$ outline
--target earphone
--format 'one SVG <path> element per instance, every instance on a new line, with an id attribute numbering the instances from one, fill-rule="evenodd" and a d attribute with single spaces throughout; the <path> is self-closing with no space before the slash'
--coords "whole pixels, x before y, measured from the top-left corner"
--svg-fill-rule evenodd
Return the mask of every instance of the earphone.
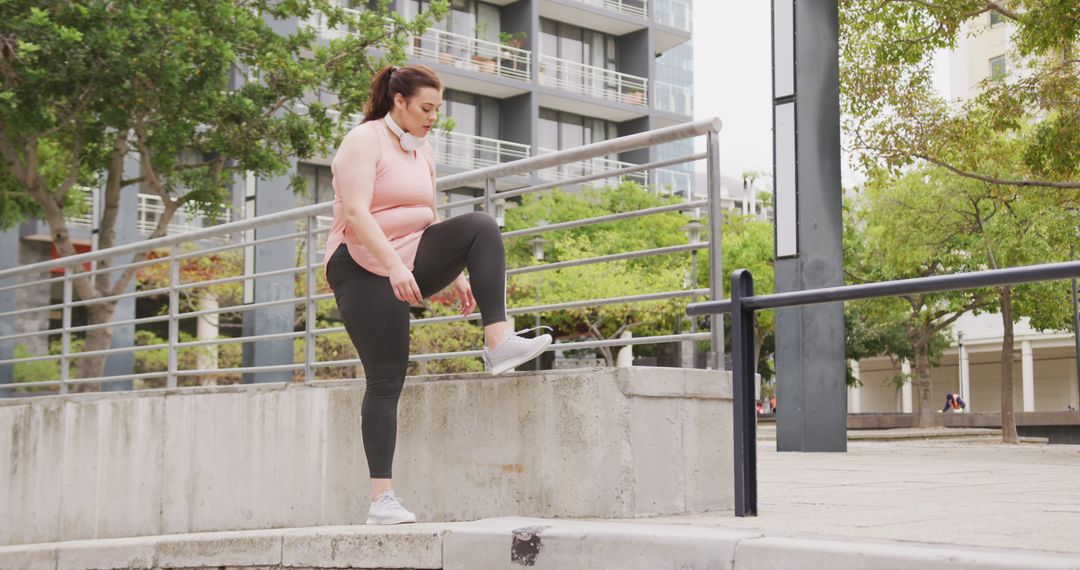
<path id="1" fill-rule="evenodd" d="M 392 131 L 398 136 L 401 148 L 408 153 L 421 147 L 425 141 L 425 137 L 417 137 L 410 133 L 405 131 L 394 121 L 389 112 L 384 116 L 386 123 Z"/>

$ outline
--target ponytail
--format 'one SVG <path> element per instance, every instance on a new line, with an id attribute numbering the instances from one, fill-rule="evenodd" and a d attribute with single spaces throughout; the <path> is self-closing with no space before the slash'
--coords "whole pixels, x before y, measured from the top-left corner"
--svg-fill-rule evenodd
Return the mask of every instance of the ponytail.
<path id="1" fill-rule="evenodd" d="M 379 70 L 373 78 L 370 94 L 364 108 L 364 116 L 363 123 L 381 118 L 387 115 L 393 107 L 395 93 L 401 93 L 406 100 L 410 99 L 421 87 L 431 87 L 438 90 L 443 88 L 440 80 L 432 69 L 423 65 L 411 65 L 406 67 L 386 66 Z"/>

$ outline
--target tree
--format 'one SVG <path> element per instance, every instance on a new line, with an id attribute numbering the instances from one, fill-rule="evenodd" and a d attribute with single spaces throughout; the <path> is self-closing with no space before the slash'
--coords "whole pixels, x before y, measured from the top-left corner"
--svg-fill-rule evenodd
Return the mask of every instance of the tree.
<path id="1" fill-rule="evenodd" d="M 508 286 L 508 306 L 535 306 L 538 290 L 541 304 L 680 290 L 683 286 L 683 277 L 690 269 L 689 254 L 673 254 L 579 266 L 513 276 Z M 685 244 L 687 239 L 683 229 L 689 220 L 678 213 L 665 213 L 547 233 L 544 262 L 556 262 L 617 253 Z M 618 186 L 589 189 L 573 194 L 556 189 L 543 195 L 526 193 L 520 206 L 506 211 L 506 229 L 511 231 L 539 225 L 541 220 L 551 224 L 674 203 L 680 199 L 658 197 L 634 182 L 624 182 Z M 618 338 L 624 330 L 632 329 L 640 336 L 672 333 L 677 319 L 685 313 L 687 298 L 659 301 L 589 306 L 541 313 L 545 323 L 555 329 L 556 335 L 604 340 Z M 533 255 L 532 236 L 524 236 L 507 241 L 508 267 L 540 265 Z M 608 346 L 596 350 L 611 367 L 615 364 L 614 352 Z"/>
<path id="2" fill-rule="evenodd" d="M 1080 190 L 1080 60 L 1076 56 L 1080 31 L 1080 4 L 1055 0 L 884 0 L 873 2 L 841 1 L 841 88 L 845 133 L 866 166 L 883 166 L 895 169 L 921 161 L 930 162 L 960 176 L 1015 189 L 1038 187 Z M 955 48 L 961 35 L 989 27 L 988 13 L 996 14 L 1014 26 L 1010 41 L 1016 51 L 1007 55 L 1013 69 L 1005 78 L 991 77 L 978 86 L 980 94 L 965 102 L 950 102 L 935 92 L 933 61 L 936 50 Z M 983 153 L 971 150 L 1005 148 L 1019 159 L 1008 172 L 993 172 Z"/>
<path id="3" fill-rule="evenodd" d="M 852 223 L 861 226 L 864 236 L 857 255 L 846 260 L 848 277 L 857 282 L 874 282 L 957 273 L 978 268 L 980 262 L 968 253 L 970 236 L 958 224 L 944 216 L 954 196 L 938 187 L 928 186 L 926 180 L 916 172 L 897 178 L 886 175 L 868 180 Z M 932 387 L 930 369 L 944 347 L 941 338 L 950 325 L 968 311 L 977 312 L 991 303 L 987 290 L 913 294 L 901 296 L 906 311 L 905 336 L 914 357 L 914 385 L 917 395 L 916 400 L 917 426 L 932 427 L 934 405 L 930 402 Z M 887 301 L 881 301 L 886 315 L 896 309 Z"/>
<path id="4" fill-rule="evenodd" d="M 210 216 L 228 205 L 229 190 L 238 171 L 266 178 L 284 173 L 292 157 L 303 159 L 327 150 L 342 131 L 345 119 L 359 110 L 367 95 L 372 74 L 385 63 L 402 63 L 406 42 L 447 12 L 446 0 L 440 0 L 411 22 L 388 10 L 388 0 L 365 12 L 348 11 L 328 0 L 284 2 L 234 2 L 222 0 L 196 0 L 183 4 L 160 1 L 103 1 L 41 4 L 24 0 L 0 3 L 0 18 L 4 23 L 0 46 L 0 221 L 9 225 L 27 217 L 45 218 L 62 257 L 76 253 L 62 212 L 74 188 L 101 184 L 104 196 L 98 246 L 102 250 L 114 246 L 120 191 L 132 185 L 144 186 L 162 199 L 165 209 L 150 237 L 164 236 L 170 219 L 181 206 Z M 117 274 L 78 275 L 73 284 L 81 300 L 101 299 L 124 292 L 136 272 L 131 268 Z M 328 26 L 342 26 L 353 32 L 323 44 L 309 25 L 291 34 L 282 34 L 271 25 L 290 19 L 305 20 L 322 13 Z M 115 300 L 87 305 L 89 324 L 109 322 L 115 309 Z M 83 350 L 108 348 L 112 331 L 104 326 L 87 332 Z M 77 377 L 101 376 L 104 357 L 79 358 Z M 332 106 L 309 99 L 318 89 L 337 93 L 340 102 Z M 136 155 L 142 172 L 125 178 L 124 160 Z M 98 268 L 108 268 L 114 260 L 102 260 Z M 302 179 L 296 176 L 293 188 L 302 189 Z"/>

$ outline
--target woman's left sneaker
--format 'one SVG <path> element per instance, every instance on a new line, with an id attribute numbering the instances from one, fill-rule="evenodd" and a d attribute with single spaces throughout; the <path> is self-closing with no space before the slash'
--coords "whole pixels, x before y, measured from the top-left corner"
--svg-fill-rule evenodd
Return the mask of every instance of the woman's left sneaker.
<path id="1" fill-rule="evenodd" d="M 523 333 L 539 329 L 554 330 L 549 326 L 537 326 L 508 334 L 504 341 L 493 350 L 483 349 L 483 355 L 484 361 L 492 375 L 496 375 L 516 367 L 535 358 L 545 351 L 552 342 L 551 334 L 543 334 L 533 338 L 527 338 L 516 336 Z"/>
<path id="2" fill-rule="evenodd" d="M 406 509 L 400 499 L 395 496 L 392 491 L 386 491 L 372 502 L 367 520 L 367 525 L 386 525 L 408 523 L 415 523 L 416 519 L 415 515 Z"/>

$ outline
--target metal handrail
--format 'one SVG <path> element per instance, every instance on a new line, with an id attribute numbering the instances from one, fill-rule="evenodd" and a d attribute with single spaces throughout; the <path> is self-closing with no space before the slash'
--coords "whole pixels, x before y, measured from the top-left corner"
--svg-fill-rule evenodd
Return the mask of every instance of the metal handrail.
<path id="1" fill-rule="evenodd" d="M 1080 260 L 964 273 L 761 295 L 754 295 L 753 275 L 746 268 L 731 272 L 731 299 L 689 304 L 686 311 L 689 316 L 730 314 L 732 318 L 733 392 L 735 512 L 738 517 L 757 516 L 756 431 L 754 339 L 754 313 L 758 310 L 771 309 L 922 293 L 932 293 L 1068 279 L 1080 277 Z"/>
<path id="2" fill-rule="evenodd" d="M 168 387 L 176 387 L 178 378 L 201 375 L 303 370 L 305 381 L 314 380 L 314 369 L 335 364 L 315 362 L 315 338 L 344 331 L 343 327 L 316 327 L 315 303 L 334 297 L 316 290 L 316 272 L 323 266 L 314 236 L 328 231 L 318 222 L 332 212 L 332 202 L 328 202 L 192 231 L 0 271 L 0 280 L 18 278 L 58 269 L 66 271 L 63 276 L 46 280 L 63 282 L 63 302 L 46 307 L 16 310 L 17 314 L 61 308 L 62 328 L 0 336 L 1 341 L 45 335 L 61 336 L 61 353 L 0 360 L 0 365 L 60 360 L 60 380 L 0 385 L 0 391 L 29 386 L 58 386 L 63 394 L 69 386 L 100 382 L 114 382 L 144 378 L 165 378 Z M 709 119 L 604 141 L 574 149 L 502 163 L 437 179 L 437 189 L 442 192 L 479 176 L 483 182 L 484 196 L 476 200 L 490 213 L 496 199 L 504 194 L 496 191 L 494 180 L 509 173 L 524 173 L 566 162 L 585 160 L 703 134 L 708 136 L 706 153 L 616 169 L 615 173 L 644 170 L 707 158 L 715 172 L 712 196 L 719 197 L 717 162 L 719 120 Z M 299 266 L 199 281 L 181 282 L 180 260 L 287 239 L 303 240 L 307 258 Z M 303 330 L 233 338 L 219 338 L 180 342 L 179 324 L 182 320 L 228 313 L 248 312 L 281 305 L 301 306 L 305 312 Z M 234 368 L 180 369 L 177 352 L 184 348 L 298 338 L 306 339 L 303 363 Z M 156 264 L 169 264 L 168 286 L 85 300 L 74 300 L 74 282 L 89 275 L 78 270 L 94 262 L 152 250 L 159 253 L 157 258 L 99 269 L 94 274 Z M 274 276 L 282 278 L 302 275 L 306 287 L 289 298 L 180 312 L 180 292 Z M 86 379 L 70 379 L 69 366 L 78 358 L 167 349 L 169 362 L 165 371 Z M 72 326 L 74 307 L 164 293 L 169 294 L 168 314 Z M 134 326 L 163 322 L 168 324 L 168 342 L 73 352 L 74 334 L 107 327 Z M 679 203 L 505 233 L 505 239 L 673 211 L 696 212 L 705 205 L 715 210 L 716 200 L 694 200 L 688 197 Z M 583 306 L 633 303 L 699 296 L 707 292 L 717 299 L 717 288 L 689 289 L 512 308 L 507 315 L 543 312 Z M 710 356 L 712 363 L 722 362 L 722 327 L 713 327 L 710 332 L 557 344 L 549 350 L 559 351 L 594 347 L 710 339 L 714 348 Z M 620 253 L 510 269 L 508 275 L 699 250 L 713 244 L 696 243 Z M 232 235 L 244 236 L 254 229 L 293 223 L 304 230 L 258 239 L 210 246 L 197 251 L 182 251 L 184 245 Z M 414 356 L 423 360 L 479 355 L 479 350 Z M 415 325 L 480 318 L 474 315 L 412 320 Z M 558 184 L 544 184 L 505 192 L 506 197 L 553 188 Z M 713 218 L 713 235 L 719 240 L 719 215 Z M 609 178 L 613 174 L 601 172 L 593 176 Z"/>

